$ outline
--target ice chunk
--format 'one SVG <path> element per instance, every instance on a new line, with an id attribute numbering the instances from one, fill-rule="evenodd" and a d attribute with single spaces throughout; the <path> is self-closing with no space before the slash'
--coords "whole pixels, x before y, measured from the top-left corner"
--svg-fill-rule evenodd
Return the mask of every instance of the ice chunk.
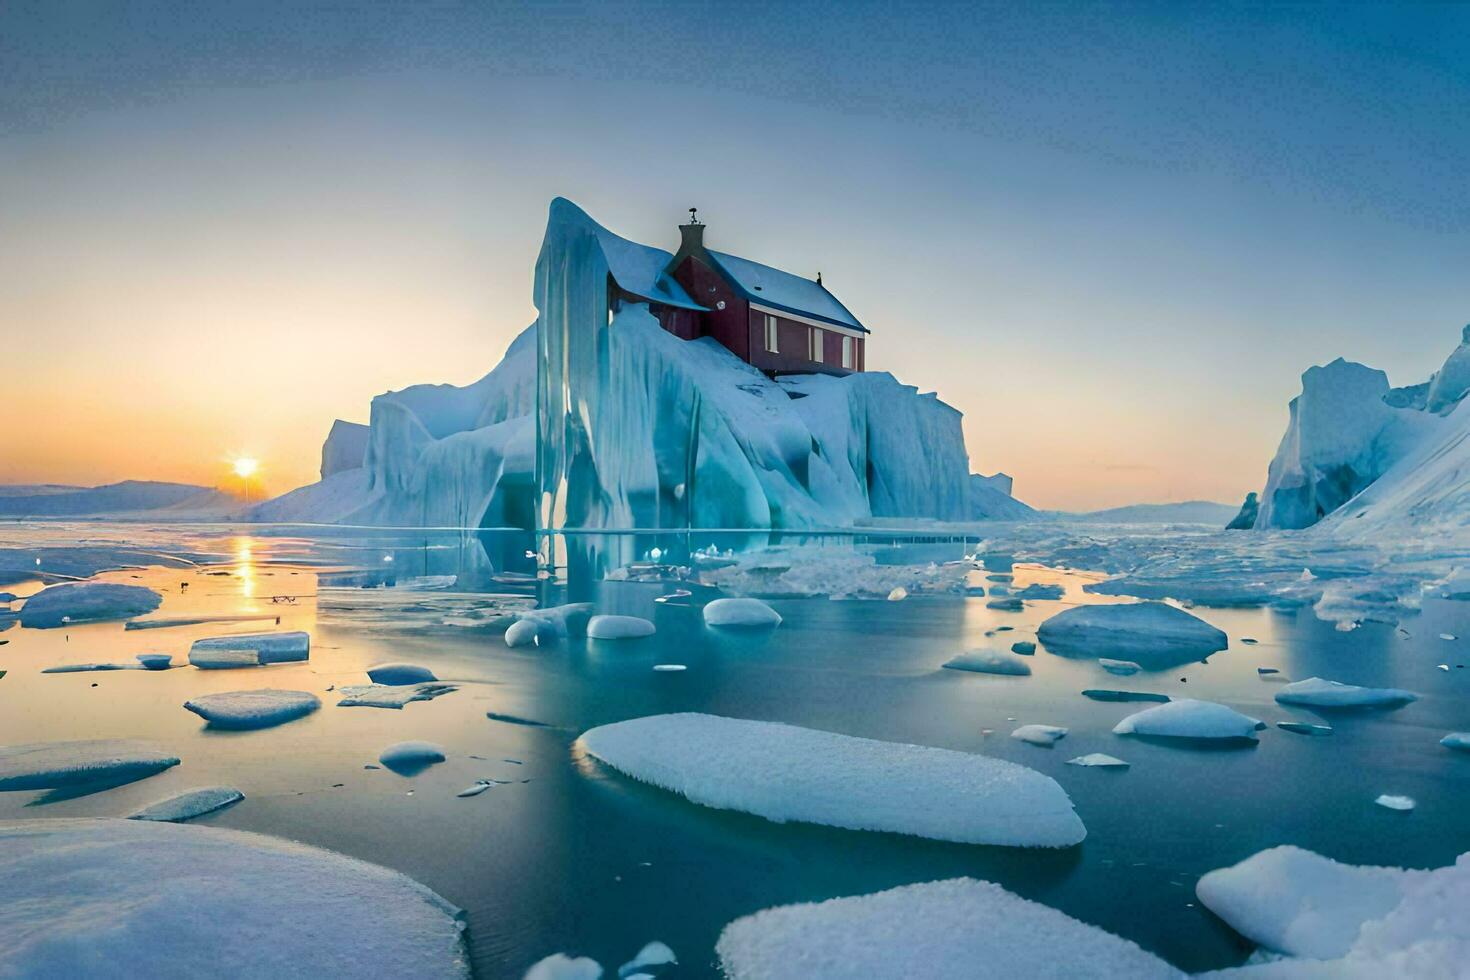
<path id="1" fill-rule="evenodd" d="M 20 609 L 21 627 L 45 629 L 88 622 L 122 619 L 151 612 L 161 604 L 161 596 L 153 590 L 139 586 L 104 583 L 87 582 L 61 584 L 48 587 L 28 598 Z"/>
<path id="2" fill-rule="evenodd" d="M 1085 767 L 1123 768 L 1129 767 L 1129 763 L 1110 755 L 1102 753 L 1091 753 L 1068 760 L 1067 764 Z"/>
<path id="3" fill-rule="evenodd" d="M 1183 974 L 1135 944 L 1039 903 L 1023 899 L 990 882 L 964 878 L 909 885 L 873 894 L 771 908 L 736 920 L 725 927 L 715 947 L 722 969 L 728 980 L 769 980 L 791 976 L 827 980 L 871 980 L 912 977 L 928 980 L 1003 980 L 1078 977 L 1101 980 L 1182 980 Z"/>
<path id="4" fill-rule="evenodd" d="M 127 820 L 32 819 L 0 825 L 0 893 L 6 898 L 5 971 L 15 977 L 84 977 L 108 974 L 144 977 L 203 977 L 225 972 L 240 977 L 408 977 L 441 980 L 470 977 L 458 909 L 402 874 L 331 852 L 267 836 L 206 826 Z"/>
<path id="5" fill-rule="evenodd" d="M 1050 746 L 1064 737 L 1068 734 L 1068 728 L 1039 724 L 1028 724 L 1015 729 L 1011 734 L 1012 738 L 1036 745 L 1043 746 Z"/>
<path id="6" fill-rule="evenodd" d="M 84 741 L 25 744 L 0 748 L 0 791 L 47 789 L 92 784 L 118 785 L 147 777 L 179 764 L 179 758 L 143 743 L 121 740 L 92 740 Z"/>
<path id="7" fill-rule="evenodd" d="M 715 626 L 766 627 L 778 626 L 782 621 L 782 617 L 766 603 L 754 598 L 739 597 L 716 599 L 706 605 L 702 611 L 706 625 Z"/>
<path id="8" fill-rule="evenodd" d="M 287 690 L 264 689 L 260 690 L 209 694 L 185 702 L 183 707 L 203 718 L 213 728 L 237 730 L 259 729 L 277 726 L 312 713 L 320 707 L 320 699 L 308 692 Z"/>
<path id="9" fill-rule="evenodd" d="M 521 621 L 530 620 L 543 625 L 543 629 L 538 633 L 543 643 L 552 638 L 560 638 L 585 634 L 588 623 L 594 612 L 594 604 L 589 602 L 578 602 L 540 609 L 528 610 L 521 615 Z"/>
<path id="10" fill-rule="evenodd" d="M 986 603 L 986 608 L 1001 611 L 1022 611 L 1024 608 L 1024 603 L 1020 598 L 1014 597 L 990 598 Z"/>
<path id="11" fill-rule="evenodd" d="M 1325 737 L 1333 734 L 1332 726 L 1297 722 L 1278 722 L 1277 727 L 1283 730 L 1294 733 L 1317 737 Z"/>
<path id="12" fill-rule="evenodd" d="M 1017 641 L 1011 645 L 1011 651 L 1017 654 L 1028 656 L 1034 655 L 1036 648 L 1036 644 L 1031 641 Z"/>
<path id="13" fill-rule="evenodd" d="M 1447 735 L 1441 739 L 1439 744 L 1448 748 L 1463 751 L 1470 751 L 1470 732 L 1456 732 Z"/>
<path id="14" fill-rule="evenodd" d="M 471 798 L 479 795 L 490 789 L 494 784 L 488 781 L 480 781 L 458 792 L 456 796 L 460 798 Z"/>
<path id="15" fill-rule="evenodd" d="M 638 974 L 652 974 L 660 968 L 678 964 L 677 958 L 670 947 L 659 941 L 648 942 L 633 958 L 618 969 L 618 976 L 624 980 Z"/>
<path id="16" fill-rule="evenodd" d="M 653 670 L 657 672 L 681 672 L 686 670 L 688 666 L 681 664 L 657 664 L 653 666 Z"/>
<path id="17" fill-rule="evenodd" d="M 1103 689 L 1085 689 L 1080 693 L 1094 700 L 1113 702 L 1146 701 L 1163 703 L 1172 700 L 1169 696 L 1157 693 Z"/>
<path id="18" fill-rule="evenodd" d="M 130 815 L 128 819 L 167 822 L 182 822 L 229 806 L 245 798 L 242 793 L 234 787 L 220 786 L 191 790 L 165 799 L 150 805 Z"/>
<path id="19" fill-rule="evenodd" d="M 83 663 L 56 666 L 45 668 L 40 673 L 49 674 L 127 670 L 140 670 L 145 669 L 141 663 Z"/>
<path id="20" fill-rule="evenodd" d="M 520 619 L 505 630 L 504 641 L 507 646 L 512 648 L 537 644 L 541 634 L 554 635 L 554 631 L 548 623 L 534 619 Z"/>
<path id="21" fill-rule="evenodd" d="M 367 672 L 370 680 L 375 684 L 394 686 L 406 685 L 437 681 L 437 677 L 429 669 L 419 665 L 404 663 L 386 663 L 370 667 Z"/>
<path id="22" fill-rule="evenodd" d="M 196 667 L 203 669 L 225 669 L 281 663 L 306 661 L 309 657 L 309 635 L 302 631 L 251 634 L 206 638 L 195 641 L 190 649 L 189 662 Z"/>
<path id="23" fill-rule="evenodd" d="M 1074 606 L 1053 616 L 1042 623 L 1038 630 L 1038 639 L 1054 652 L 1076 651 L 1090 653 L 1126 654 L 1170 665 L 1204 657 L 1227 646 L 1228 640 L 1223 632 L 1184 610 L 1155 600 L 1135 603 Z"/>
<path id="24" fill-rule="evenodd" d="M 1377 805 L 1390 809 L 1400 811 L 1410 811 L 1414 809 L 1416 804 L 1412 798 L 1401 795 L 1382 794 L 1374 800 Z"/>
<path id="25" fill-rule="evenodd" d="M 171 668 L 171 655 L 162 653 L 147 653 L 135 655 L 142 667 L 148 670 L 165 670 Z"/>
<path id="26" fill-rule="evenodd" d="M 380 753 L 379 762 L 387 768 L 401 775 L 415 775 L 434 764 L 445 761 L 446 757 L 444 749 L 435 743 L 424 741 L 404 741 L 389 746 Z"/>
<path id="27" fill-rule="evenodd" d="M 952 669 L 1006 675 L 1030 675 L 1032 671 L 1028 663 L 1016 655 L 1005 651 L 990 649 L 974 649 L 957 656 L 946 662 L 943 666 Z"/>
<path id="28" fill-rule="evenodd" d="M 1107 672 L 1117 675 L 1126 676 L 1138 673 L 1143 668 L 1139 664 L 1133 661 L 1120 660 L 1105 658 L 1099 658 L 1098 662 Z"/>
<path id="29" fill-rule="evenodd" d="M 574 958 L 562 953 L 556 953 L 537 962 L 524 975 L 523 980 L 601 980 L 603 973 L 602 967 L 595 961 L 586 957 L 578 957 Z"/>
<path id="30" fill-rule="evenodd" d="M 1418 695 L 1405 690 L 1370 688 L 1344 684 L 1316 677 L 1289 684 L 1276 693 L 1275 698 L 1280 703 L 1322 708 L 1377 707 L 1398 707 L 1416 700 Z"/>
<path id="31" fill-rule="evenodd" d="M 1052 779 L 1027 767 L 987 757 L 943 749 L 871 740 L 781 724 L 689 713 L 651 716 L 594 728 L 577 740 L 578 749 L 637 779 L 677 792 L 702 805 L 754 814 L 776 822 L 797 821 L 858 830 L 888 831 L 966 843 L 1061 847 L 1081 842 L 1086 832 L 1064 790 Z"/>
<path id="32" fill-rule="evenodd" d="M 406 704 L 418 701 L 428 701 L 457 690 L 457 685 L 442 683 L 426 683 L 414 685 L 385 685 L 377 684 L 341 687 L 339 693 L 343 695 L 337 707 L 365 706 L 395 709 L 402 709 Z"/>
<path id="33" fill-rule="evenodd" d="M 1016 597 L 1025 600 L 1052 600 L 1062 598 L 1065 592 L 1064 586 L 1056 584 L 1033 583 L 1014 593 Z"/>
<path id="34" fill-rule="evenodd" d="M 592 617 L 588 624 L 587 633 L 588 638 L 608 640 L 647 637 L 655 632 L 655 625 L 648 620 L 639 617 L 620 615 L 598 615 Z"/>
<path id="35" fill-rule="evenodd" d="M 1197 739 L 1255 739 L 1255 733 L 1262 723 L 1224 705 L 1212 702 L 1187 699 L 1182 699 L 1143 710 L 1125 718 L 1112 730 L 1116 734 L 1133 734 L 1145 736 Z"/>
<path id="36" fill-rule="evenodd" d="M 888 601 L 901 601 L 907 598 L 909 594 L 906 588 L 900 586 L 892 589 L 887 597 Z"/>

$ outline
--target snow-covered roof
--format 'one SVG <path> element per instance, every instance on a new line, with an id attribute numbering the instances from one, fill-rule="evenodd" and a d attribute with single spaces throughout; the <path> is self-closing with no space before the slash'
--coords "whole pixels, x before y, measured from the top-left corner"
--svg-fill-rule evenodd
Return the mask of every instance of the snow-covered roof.
<path id="1" fill-rule="evenodd" d="M 707 254 L 714 258 L 726 275 L 751 301 L 782 310 L 814 318 L 866 333 L 870 332 L 822 284 L 762 264 L 725 253 L 708 250 Z"/>
<path id="2" fill-rule="evenodd" d="M 683 288 L 665 271 L 673 255 L 658 248 L 642 245 L 620 237 L 588 219 L 595 229 L 614 280 L 623 290 L 654 302 L 700 311 L 708 309 L 695 303 Z"/>

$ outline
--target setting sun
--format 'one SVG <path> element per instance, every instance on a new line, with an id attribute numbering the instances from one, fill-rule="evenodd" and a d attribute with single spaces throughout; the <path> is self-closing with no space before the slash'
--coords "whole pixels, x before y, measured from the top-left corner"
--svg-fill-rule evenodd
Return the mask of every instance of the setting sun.
<path id="1" fill-rule="evenodd" d="M 232 465 L 234 473 L 239 477 L 243 479 L 247 479 L 254 475 L 258 470 L 259 464 L 257 460 L 249 457 L 242 457 L 234 460 Z"/>

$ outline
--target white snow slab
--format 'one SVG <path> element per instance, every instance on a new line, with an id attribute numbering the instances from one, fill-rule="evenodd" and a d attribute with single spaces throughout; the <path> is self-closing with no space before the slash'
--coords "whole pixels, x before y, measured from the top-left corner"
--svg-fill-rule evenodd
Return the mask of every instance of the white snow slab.
<path id="1" fill-rule="evenodd" d="M 562 953 L 556 953 L 537 962 L 524 975 L 523 980 L 601 980 L 603 973 L 602 967 L 596 961 L 586 957 L 572 957 Z"/>
<path id="2" fill-rule="evenodd" d="M 53 585 L 28 598 L 20 609 L 21 627 L 46 629 L 89 622 L 123 619 L 151 612 L 161 604 L 161 595 L 146 587 L 118 584 L 85 582 Z"/>
<path id="3" fill-rule="evenodd" d="M 270 689 L 251 691 L 226 692 L 206 695 L 184 702 L 184 708 L 198 715 L 215 728 L 241 730 L 273 727 L 305 716 L 317 710 L 322 702 L 310 692 Z"/>
<path id="4" fill-rule="evenodd" d="M 425 683 L 414 685 L 388 685 L 378 684 L 347 686 L 338 689 L 342 697 L 338 702 L 338 707 L 364 706 L 391 709 L 402 709 L 406 704 L 418 701 L 429 701 L 458 689 L 456 685 L 443 683 Z"/>
<path id="5" fill-rule="evenodd" d="M 704 606 L 703 615 L 706 624 L 710 626 L 727 627 L 776 627 L 782 622 L 782 617 L 771 607 L 759 599 L 744 597 L 715 599 Z"/>
<path id="6" fill-rule="evenodd" d="M 1018 728 L 1011 733 L 1012 738 L 1032 744 L 1043 746 L 1051 746 L 1068 734 L 1068 728 L 1041 724 L 1028 724 Z"/>
<path id="7" fill-rule="evenodd" d="M 436 743 L 415 740 L 396 743 L 387 747 L 380 753 L 379 762 L 386 767 L 396 772 L 409 773 L 421 771 L 431 765 L 445 761 L 446 757 L 444 749 Z"/>
<path id="8" fill-rule="evenodd" d="M 771 908 L 736 920 L 724 928 L 715 950 L 728 980 L 768 980 L 803 977 L 837 980 L 919 977 L 929 980 L 1057 980 L 1084 976 L 1092 980 L 1174 980 L 1184 975 L 1133 943 L 1038 903 L 1023 899 L 990 882 L 961 878 L 905 886 L 873 894 Z"/>
<path id="9" fill-rule="evenodd" d="M 590 638 L 608 640 L 646 637 L 655 633 L 655 626 L 651 621 L 639 617 L 620 615 L 598 615 L 592 617 L 588 623 L 586 635 Z"/>
<path id="10" fill-rule="evenodd" d="M 130 815 L 127 819 L 167 822 L 182 822 L 229 806 L 244 799 L 243 793 L 234 787 L 221 786 L 190 790 L 154 803 Z"/>
<path id="11" fill-rule="evenodd" d="M 91 740 L 84 741 L 25 744 L 0 748 L 0 791 L 48 789 L 98 783 L 119 784 L 145 778 L 179 764 L 180 759 L 144 743 L 124 740 Z"/>
<path id="12" fill-rule="evenodd" d="M 1141 665 L 1133 661 L 1099 658 L 1098 662 L 1107 672 L 1121 676 L 1127 676 L 1138 673 L 1142 669 Z"/>
<path id="13" fill-rule="evenodd" d="M 644 717 L 590 729 L 576 743 L 584 751 L 632 777 L 681 794 L 700 805 L 755 814 L 777 822 L 797 821 L 858 830 L 886 831 L 964 843 L 1058 847 L 1080 843 L 1086 832 L 1066 793 L 1054 780 L 1032 769 L 998 759 L 944 749 L 866 739 L 775 723 L 687 713 Z"/>
<path id="14" fill-rule="evenodd" d="M 1130 767 L 1130 763 L 1105 753 L 1091 753 L 1068 760 L 1067 764 L 1085 767 L 1120 768 Z"/>
<path id="15" fill-rule="evenodd" d="M 1451 749 L 1470 752 L 1470 732 L 1456 732 L 1447 735 L 1441 739 L 1439 744 Z"/>
<path id="16" fill-rule="evenodd" d="M 955 657 L 943 664 L 945 668 L 995 674 L 1022 676 L 1031 674 L 1032 670 L 1026 660 L 1011 652 L 992 649 L 973 649 Z"/>
<path id="17" fill-rule="evenodd" d="M 5 895 L 4 968 L 9 975 L 24 977 L 80 977 L 122 973 L 142 977 L 201 977 L 221 974 L 257 978 L 296 976 L 464 978 L 470 976 L 458 910 L 431 891 L 399 873 L 327 851 L 266 836 L 212 827 L 128 820 L 34 819 L 0 824 L 0 894 Z"/>
<path id="18" fill-rule="evenodd" d="M 1398 689 L 1361 687 L 1313 677 L 1289 684 L 1276 693 L 1275 698 L 1280 703 L 1313 707 L 1341 708 L 1352 707 L 1398 707 L 1418 699 L 1418 695 L 1409 691 Z"/>
<path id="19" fill-rule="evenodd" d="M 621 966 L 618 971 L 618 976 L 624 980 L 637 975 L 651 975 L 661 968 L 678 964 L 677 957 L 668 945 L 660 941 L 650 941 L 632 959 Z"/>
<path id="20" fill-rule="evenodd" d="M 1149 708 L 1124 718 L 1112 731 L 1116 734 L 1132 734 L 1148 736 L 1199 739 L 1254 739 L 1261 723 L 1224 705 L 1213 702 L 1183 699 Z"/>
<path id="21" fill-rule="evenodd" d="M 394 686 L 438 681 L 432 670 L 419 665 L 404 663 L 386 663 L 370 667 L 367 674 L 374 684 Z"/>
<path id="22" fill-rule="evenodd" d="M 195 641 L 190 649 L 189 660 L 194 667 L 205 669 L 225 669 L 281 663 L 305 661 L 309 659 L 309 635 L 301 630 L 277 633 L 251 634 L 208 638 Z"/>
<path id="23" fill-rule="evenodd" d="M 1110 653 L 1147 654 L 1154 653 L 1207 655 L 1228 646 L 1227 634 L 1190 613 L 1162 602 L 1147 602 L 1076 606 L 1058 613 L 1042 623 L 1038 630 L 1038 639 L 1049 647 Z"/>

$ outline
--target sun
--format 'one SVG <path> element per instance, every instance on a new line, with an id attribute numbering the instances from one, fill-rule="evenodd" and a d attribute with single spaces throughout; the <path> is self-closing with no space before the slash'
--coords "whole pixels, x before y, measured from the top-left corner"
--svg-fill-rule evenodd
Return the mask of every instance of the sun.
<path id="1" fill-rule="evenodd" d="M 247 457 L 241 457 L 235 459 L 232 464 L 233 470 L 236 475 L 243 479 L 247 479 L 254 475 L 258 470 L 259 464 L 256 459 Z"/>

